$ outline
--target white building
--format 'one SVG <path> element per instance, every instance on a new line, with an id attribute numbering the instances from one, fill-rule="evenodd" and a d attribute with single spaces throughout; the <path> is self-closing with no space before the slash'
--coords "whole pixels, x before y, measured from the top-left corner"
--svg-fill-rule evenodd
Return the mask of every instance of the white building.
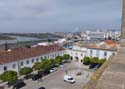
<path id="1" fill-rule="evenodd" d="M 78 42 L 78 43 L 74 45 L 72 49 L 68 49 L 66 50 L 68 54 L 71 54 L 69 55 L 73 57 L 71 58 L 75 60 L 76 59 L 80 61 L 86 56 L 91 57 L 98 57 L 100 59 L 104 59 L 102 58 L 110 59 L 108 58 L 112 55 L 116 55 L 117 54 L 118 46 L 119 48 L 119 43 L 107 40 L 107 41 L 99 43 L 100 44 L 83 44 Z"/>
<path id="2" fill-rule="evenodd" d="M 98 57 L 100 59 L 104 58 L 108 59 L 111 55 L 116 55 L 117 53 L 119 43 L 107 40 L 107 41 L 99 43 L 100 44 L 83 44 L 78 42 L 77 44 L 73 45 L 73 48 L 71 49 L 64 49 L 58 45 L 56 44 L 43 46 L 43 45 L 22 48 L 18 48 L 7 51 L 0 53 L 0 74 L 7 70 L 13 70 L 18 72 L 20 68 L 26 67 L 30 67 L 32 68 L 35 62 L 39 62 L 43 59 L 49 59 L 54 58 L 59 55 L 62 56 L 65 54 L 70 54 L 71 58 L 71 59 L 75 60 L 76 59 L 80 61 L 86 56 L 93 57 Z"/>
<path id="3" fill-rule="evenodd" d="M 61 57 L 65 52 L 65 50 L 61 47 L 57 45 L 50 45 L 48 46 L 39 46 L 28 48 L 24 47 L 26 48 L 17 48 L 10 51 L 1 53 L 0 56 L 0 73 L 2 73 L 7 70 L 13 70 L 18 72 L 19 69 L 25 67 L 30 67 L 32 68 L 35 62 L 39 62 L 43 59 L 49 58 L 48 59 L 52 58 L 56 58 L 55 57 L 60 55 Z"/>

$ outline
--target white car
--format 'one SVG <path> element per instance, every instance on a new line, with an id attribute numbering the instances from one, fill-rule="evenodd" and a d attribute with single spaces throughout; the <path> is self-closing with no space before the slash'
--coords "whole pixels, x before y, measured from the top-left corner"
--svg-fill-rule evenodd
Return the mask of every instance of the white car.
<path id="1" fill-rule="evenodd" d="M 50 69 L 50 71 L 51 73 L 57 71 L 57 68 L 54 68 Z"/>
<path id="2" fill-rule="evenodd" d="M 64 77 L 64 81 L 71 83 L 75 83 L 75 79 L 72 77 L 68 75 L 65 75 Z"/>
<path id="3" fill-rule="evenodd" d="M 61 68 L 64 68 L 64 65 L 60 65 Z"/>

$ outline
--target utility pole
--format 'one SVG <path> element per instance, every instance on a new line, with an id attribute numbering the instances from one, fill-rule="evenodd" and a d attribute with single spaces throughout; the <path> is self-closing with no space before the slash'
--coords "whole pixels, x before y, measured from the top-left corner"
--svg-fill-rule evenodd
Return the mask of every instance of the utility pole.
<path id="1" fill-rule="evenodd" d="M 8 44 L 6 39 L 5 45 L 5 49 L 7 52 L 8 48 Z"/>
<path id="2" fill-rule="evenodd" d="M 20 76 L 19 71 L 20 73 L 20 60 L 19 62 L 20 58 L 20 54 L 19 57 L 17 60 L 18 72 L 18 76 Z M 18 41 L 17 39 L 17 46 L 19 49 Z"/>

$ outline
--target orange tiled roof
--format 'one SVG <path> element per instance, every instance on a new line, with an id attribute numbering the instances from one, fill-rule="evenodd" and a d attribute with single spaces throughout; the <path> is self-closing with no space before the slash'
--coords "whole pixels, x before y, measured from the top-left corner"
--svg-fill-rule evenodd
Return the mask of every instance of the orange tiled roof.
<path id="1" fill-rule="evenodd" d="M 63 50 L 63 48 L 56 44 L 55 45 L 45 46 L 40 46 L 28 48 L 24 47 L 26 48 L 17 48 L 12 50 L 8 52 L 1 53 L 0 56 L 0 64 L 3 64 L 15 61 L 19 60 L 23 60 L 24 59 L 33 57 L 42 55 L 47 54 L 53 52 L 59 51 Z"/>
<path id="2" fill-rule="evenodd" d="M 104 41 L 107 45 L 118 44 L 120 43 L 118 42 L 116 42 L 112 40 L 106 40 Z"/>

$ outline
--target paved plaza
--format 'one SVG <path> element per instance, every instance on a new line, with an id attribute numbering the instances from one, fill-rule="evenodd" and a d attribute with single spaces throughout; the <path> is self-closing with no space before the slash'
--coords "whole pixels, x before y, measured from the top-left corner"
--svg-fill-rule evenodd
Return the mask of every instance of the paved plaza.
<path id="1" fill-rule="evenodd" d="M 81 63 L 77 62 L 73 62 L 69 64 L 64 65 L 67 67 L 63 68 L 59 68 L 58 71 L 55 72 L 48 75 L 44 77 L 43 76 L 43 81 L 31 81 L 33 80 L 24 81 L 28 84 L 26 86 L 21 89 L 38 89 L 38 88 L 43 86 L 44 87 L 47 89 L 82 89 L 83 85 L 89 80 L 93 72 L 93 71 L 87 69 L 89 68 L 84 67 Z M 68 71 L 68 75 L 71 75 L 74 79 L 75 77 L 76 82 L 73 84 L 67 83 L 69 82 L 64 82 L 63 77 L 65 75 L 65 71 Z M 83 73 L 82 74 L 78 76 L 76 76 L 76 72 L 77 73 L 79 72 Z"/>

